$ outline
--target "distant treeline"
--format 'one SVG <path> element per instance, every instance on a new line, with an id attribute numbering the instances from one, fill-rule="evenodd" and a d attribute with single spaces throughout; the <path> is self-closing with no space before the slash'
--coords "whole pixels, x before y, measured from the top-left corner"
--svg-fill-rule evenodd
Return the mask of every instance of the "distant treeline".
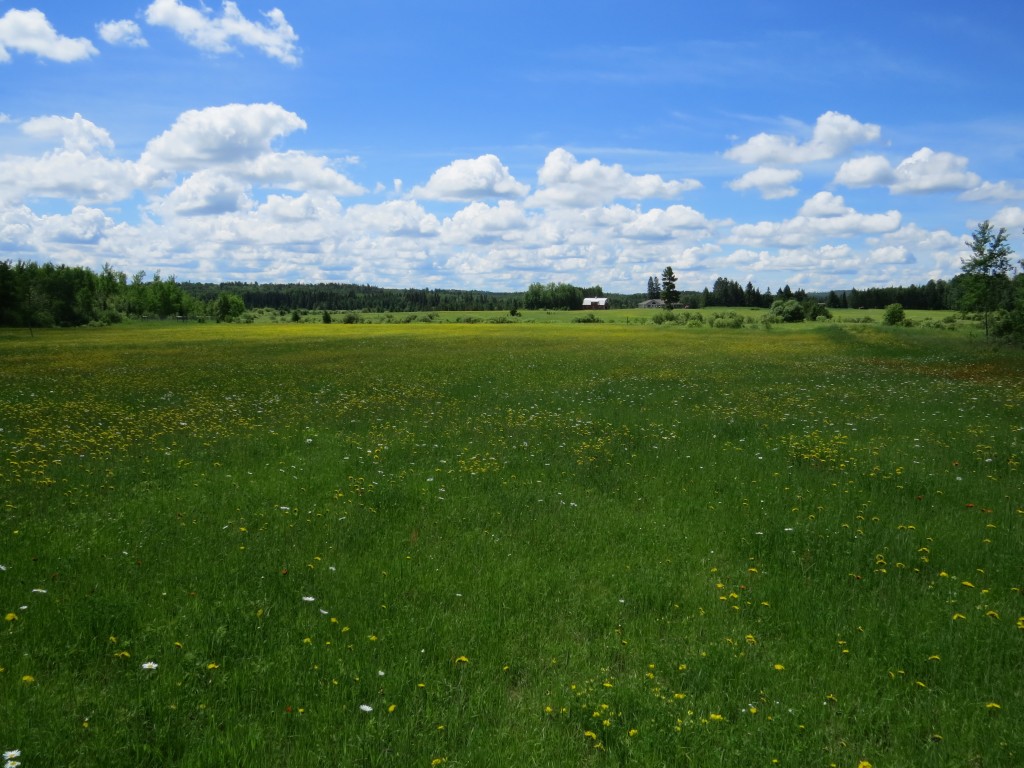
<path id="1" fill-rule="evenodd" d="M 247 307 L 283 310 L 311 310 L 391 312 L 510 310 L 523 307 L 523 293 L 496 293 L 481 291 L 438 289 L 393 289 L 362 285 L 334 283 L 300 284 L 264 284 L 235 282 L 217 283 L 181 283 L 184 289 L 200 301 L 210 301 L 224 291 L 240 296 Z"/>
<path id="2" fill-rule="evenodd" d="M 445 289 L 396 289 L 340 283 L 299 284 L 213 283 L 178 282 L 173 276 L 164 278 L 158 272 L 147 280 L 144 271 L 130 277 L 106 264 L 98 274 L 87 267 L 0 261 L 0 325 L 33 327 L 115 323 L 125 318 L 158 317 L 208 318 L 220 321 L 239 318 L 247 309 L 266 308 L 282 311 L 311 310 L 388 312 L 471 311 L 509 311 L 523 309 L 580 309 L 584 297 L 607 297 L 610 308 L 632 308 L 649 296 L 656 280 L 648 283 L 648 293 L 626 294 L 605 293 L 600 286 L 579 287 L 564 283 L 531 284 L 525 292 L 497 292 Z M 680 304 L 695 307 L 769 307 L 775 299 L 817 300 L 832 308 L 883 308 L 896 302 L 908 309 L 955 309 L 960 291 L 960 276 L 949 281 L 931 280 L 920 286 L 838 290 L 825 293 L 809 293 L 786 286 L 775 293 L 721 277 L 702 291 L 680 291 Z"/>
<path id="3" fill-rule="evenodd" d="M 788 284 L 774 293 L 769 287 L 762 291 L 749 282 L 744 286 L 727 278 L 718 278 L 710 289 L 705 287 L 702 291 L 680 290 L 678 305 L 696 308 L 715 307 L 770 307 L 773 301 L 794 299 L 802 302 L 809 298 L 817 300 L 831 308 L 866 308 L 880 309 L 897 302 L 907 309 L 939 310 L 956 308 L 959 276 L 950 281 L 932 280 L 920 286 L 835 290 L 827 292 L 807 292 L 801 289 L 793 291 Z M 652 277 L 648 282 L 648 292 L 644 298 L 657 299 L 662 294 L 658 278 Z"/>

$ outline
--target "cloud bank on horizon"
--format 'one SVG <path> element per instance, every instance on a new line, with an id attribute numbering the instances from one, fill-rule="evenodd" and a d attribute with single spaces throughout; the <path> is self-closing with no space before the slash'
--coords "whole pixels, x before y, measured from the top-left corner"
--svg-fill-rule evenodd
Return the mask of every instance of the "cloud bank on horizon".
<path id="1" fill-rule="evenodd" d="M 664 105 L 625 119 L 618 104 L 586 115 L 550 104 L 524 111 L 532 92 L 586 93 L 579 110 L 596 110 L 597 99 L 644 91 L 689 93 L 684 77 L 651 88 L 621 65 L 631 91 L 595 70 L 617 61 L 585 39 L 551 41 L 544 86 L 529 65 L 459 70 L 442 83 L 387 63 L 406 42 L 402 30 L 381 31 L 382 17 L 336 18 L 353 30 L 347 81 L 336 69 L 339 46 L 310 10 L 261 10 L 228 1 L 218 11 L 176 0 L 154 0 L 129 19 L 104 16 L 104 1 L 64 17 L 61 7 L 0 10 L 0 258 L 173 274 L 183 281 L 338 282 L 522 291 L 531 282 L 561 281 L 625 292 L 644 291 L 647 277 L 672 264 L 683 287 L 699 288 L 722 276 L 763 287 L 821 289 L 919 283 L 956 275 L 969 228 L 985 217 L 1019 235 L 1024 223 L 1023 139 L 1011 137 L 1014 116 L 1001 114 L 962 140 L 979 115 L 961 115 L 953 130 L 934 130 L 917 142 L 906 110 L 893 108 L 893 123 L 867 121 L 812 98 L 793 98 L 800 119 L 742 114 L 743 92 L 698 111 L 682 115 Z M 523 89 L 490 140 L 480 106 L 496 98 L 488 84 L 497 74 Z M 393 120 L 393 109 L 412 103 L 424 119 Z M 380 35 L 360 49 L 358 22 Z M 681 41 L 654 41 L 652 50 L 668 51 Z M 867 100 L 860 104 L 871 115 L 887 113 Z M 479 64 L 481 53 L 467 42 L 466 56 Z M 62 89 L 47 90 L 59 77 L 71 82 Z M 1002 129 L 1005 145 L 986 138 Z M 985 159 L 980 168 L 961 146 Z M 364 60 L 366 75 L 350 66 Z"/>

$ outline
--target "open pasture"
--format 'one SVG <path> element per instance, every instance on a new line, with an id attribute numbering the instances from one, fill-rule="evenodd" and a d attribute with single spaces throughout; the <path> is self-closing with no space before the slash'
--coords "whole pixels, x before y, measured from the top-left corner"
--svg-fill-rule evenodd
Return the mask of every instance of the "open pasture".
<path id="1" fill-rule="evenodd" d="M 1024 763 L 1024 655 L 1024 357 L 957 332 L 833 324 L 797 328 L 691 329 L 676 326 L 540 324 L 134 326 L 0 335 L 0 747 L 30 766 L 839 766 L 1012 766 Z"/>

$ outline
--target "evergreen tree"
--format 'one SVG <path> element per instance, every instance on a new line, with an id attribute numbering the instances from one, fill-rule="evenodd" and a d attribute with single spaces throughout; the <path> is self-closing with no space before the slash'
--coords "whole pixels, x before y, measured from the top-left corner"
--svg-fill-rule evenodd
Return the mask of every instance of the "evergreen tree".
<path id="1" fill-rule="evenodd" d="M 670 308 L 679 301 L 679 292 L 676 287 L 677 278 L 671 266 L 667 266 L 663 271 L 661 278 L 661 297 Z"/>

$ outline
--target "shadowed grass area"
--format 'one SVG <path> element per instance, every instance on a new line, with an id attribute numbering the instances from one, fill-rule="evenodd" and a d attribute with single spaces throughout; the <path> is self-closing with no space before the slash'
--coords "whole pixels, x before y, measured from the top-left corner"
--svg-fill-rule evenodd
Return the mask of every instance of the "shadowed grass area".
<path id="1" fill-rule="evenodd" d="M 1021 597 L 1024 502 L 1020 492 L 1024 391 L 1020 352 L 937 330 L 841 324 L 729 330 L 652 325 L 518 324 L 135 326 L 0 337 L 0 488 L 0 613 L 0 749 L 20 749 L 24 765 L 722 765 L 1014 765 L 1022 759 L 1024 604 Z"/>

